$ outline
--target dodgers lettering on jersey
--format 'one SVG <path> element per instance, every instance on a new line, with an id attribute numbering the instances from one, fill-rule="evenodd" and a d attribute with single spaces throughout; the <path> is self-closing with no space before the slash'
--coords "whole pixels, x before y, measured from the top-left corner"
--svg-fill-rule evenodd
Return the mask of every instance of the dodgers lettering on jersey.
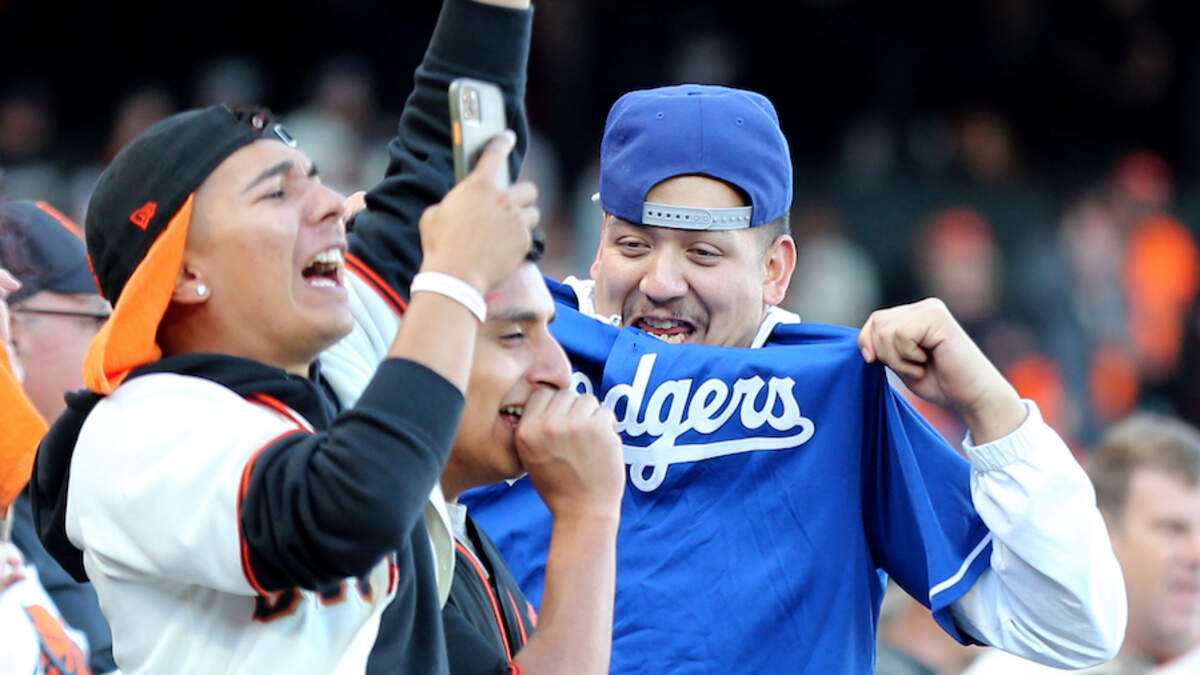
<path id="1" fill-rule="evenodd" d="M 553 330 L 573 361 L 577 389 L 595 393 L 617 416 L 630 473 L 619 532 L 612 672 L 658 672 L 873 673 L 877 618 L 887 573 L 915 597 L 930 605 L 941 626 L 961 640 L 947 607 L 971 586 L 989 562 L 991 537 L 970 502 L 968 465 L 887 385 L 882 366 L 864 364 L 852 329 L 812 324 L 781 325 L 762 350 L 666 344 L 636 329 L 617 329 L 573 311 L 572 305 L 561 305 Z M 527 479 L 465 495 L 473 516 L 491 534 L 531 601 L 540 602 L 551 519 Z M 552 284 L 560 304 L 573 297 Z"/>
<path id="2" fill-rule="evenodd" d="M 647 398 L 647 389 L 658 355 L 650 352 L 641 356 L 631 384 L 620 383 L 609 386 L 603 398 L 603 405 L 613 410 L 617 417 L 617 430 L 634 444 L 622 444 L 625 460 L 630 466 L 630 480 L 639 490 L 652 491 L 661 485 L 670 464 L 697 461 L 743 452 L 792 448 L 804 443 L 813 435 L 813 421 L 802 416 L 793 395 L 794 379 L 771 377 L 766 382 L 758 375 L 737 379 L 730 384 L 716 377 L 703 380 L 694 390 L 692 378 L 664 380 L 658 383 Z M 576 371 L 572 383 L 580 393 L 594 394 L 595 387 L 587 377 Z M 643 437 L 651 441 L 647 446 L 636 445 Z M 763 425 L 788 435 L 771 434 Z M 739 424 L 730 423 L 737 412 Z"/>

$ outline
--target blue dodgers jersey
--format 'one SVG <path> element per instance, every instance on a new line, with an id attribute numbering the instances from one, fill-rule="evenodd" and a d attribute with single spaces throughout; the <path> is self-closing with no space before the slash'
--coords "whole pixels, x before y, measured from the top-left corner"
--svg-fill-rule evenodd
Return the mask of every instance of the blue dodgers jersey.
<path id="1" fill-rule="evenodd" d="M 970 587 L 989 562 L 992 538 L 970 501 L 968 464 L 886 383 L 883 367 L 863 363 L 855 330 L 818 324 L 780 325 L 764 349 L 669 345 L 633 328 L 619 330 L 573 311 L 572 295 L 550 282 L 561 305 L 553 330 L 573 360 L 577 389 L 594 393 L 616 412 L 629 474 L 619 533 L 612 673 L 871 673 L 874 669 L 876 624 L 887 575 L 932 609 L 942 628 L 964 643 L 947 608 Z M 530 600 L 540 603 L 552 519 L 528 479 L 471 492 L 463 499 L 501 550 Z"/>

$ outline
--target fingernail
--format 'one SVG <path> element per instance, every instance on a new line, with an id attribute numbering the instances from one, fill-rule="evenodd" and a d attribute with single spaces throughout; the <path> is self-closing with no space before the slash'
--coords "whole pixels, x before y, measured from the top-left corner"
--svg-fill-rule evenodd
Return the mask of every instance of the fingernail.
<path id="1" fill-rule="evenodd" d="M 869 363 L 870 361 L 870 357 L 867 349 L 865 348 L 861 348 L 860 350 L 863 357 L 864 361 Z"/>
<path id="2" fill-rule="evenodd" d="M 517 139 L 516 133 L 511 129 L 506 129 L 504 134 L 507 139 L 510 146 L 515 146 Z"/>

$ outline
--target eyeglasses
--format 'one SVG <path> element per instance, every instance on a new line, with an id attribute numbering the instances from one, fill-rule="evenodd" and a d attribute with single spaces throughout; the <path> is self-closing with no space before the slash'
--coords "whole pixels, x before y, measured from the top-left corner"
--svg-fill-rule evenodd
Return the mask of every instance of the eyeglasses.
<path id="1" fill-rule="evenodd" d="M 59 316 L 79 317 L 95 319 L 99 321 L 106 321 L 112 314 L 105 312 L 96 312 L 65 310 L 60 310 L 36 308 L 29 308 L 17 306 L 13 306 L 9 309 L 14 313 L 20 313 Z"/>

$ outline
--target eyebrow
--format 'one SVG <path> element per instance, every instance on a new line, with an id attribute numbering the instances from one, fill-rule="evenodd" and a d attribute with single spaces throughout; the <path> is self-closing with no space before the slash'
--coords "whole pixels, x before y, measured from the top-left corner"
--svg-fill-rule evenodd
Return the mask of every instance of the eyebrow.
<path id="1" fill-rule="evenodd" d="M 543 314 L 532 310 L 518 308 L 500 312 L 501 313 L 493 315 L 489 314 L 487 318 L 490 321 L 494 320 L 499 322 L 512 323 L 533 323 L 538 321 L 542 318 Z M 548 323 L 552 322 L 557 315 L 556 311 L 549 318 Z"/>
<path id="2" fill-rule="evenodd" d="M 285 160 L 267 169 L 257 176 L 243 191 L 243 193 L 248 192 L 261 183 L 273 177 L 292 171 L 295 167 L 295 162 L 291 160 Z M 314 161 L 307 174 L 307 177 L 312 177 L 318 175 L 318 170 Z"/>

